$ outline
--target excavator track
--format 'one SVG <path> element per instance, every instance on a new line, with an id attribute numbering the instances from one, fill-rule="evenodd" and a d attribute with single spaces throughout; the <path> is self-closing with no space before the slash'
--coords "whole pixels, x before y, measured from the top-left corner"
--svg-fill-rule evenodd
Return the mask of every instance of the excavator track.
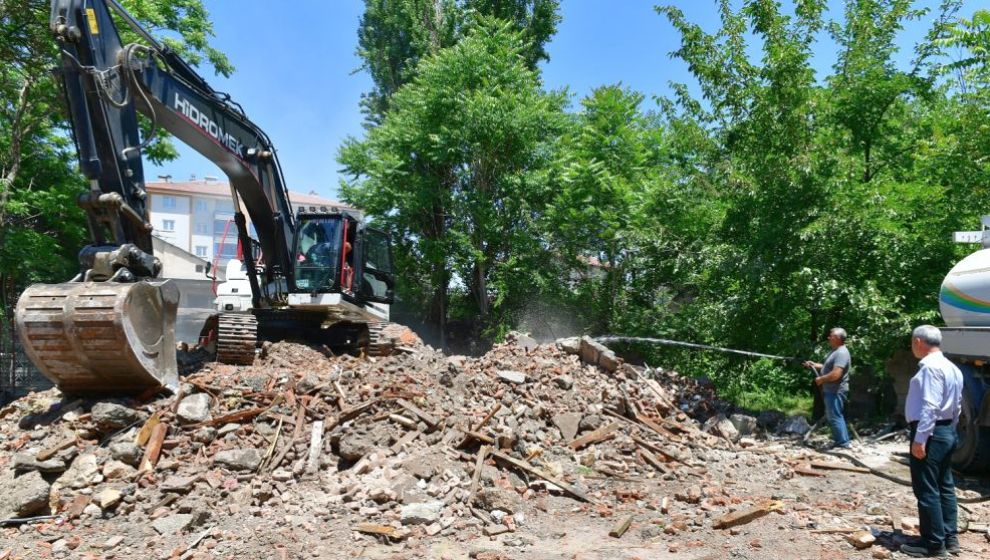
<path id="1" fill-rule="evenodd" d="M 179 298 L 178 288 L 168 280 L 127 283 L 107 282 L 72 282 L 60 284 L 36 284 L 27 288 L 18 300 L 15 318 L 19 336 L 26 353 L 34 365 L 64 393 L 74 395 L 134 395 L 163 386 L 174 390 L 178 383 L 174 330 Z"/>
<path id="2" fill-rule="evenodd" d="M 217 337 L 217 361 L 227 364 L 242 365 L 251 365 L 254 361 L 257 342 L 257 319 L 251 314 L 220 314 L 219 319 Z"/>
<path id="3" fill-rule="evenodd" d="M 386 356 L 392 353 L 394 349 L 394 345 L 390 337 L 386 334 L 385 330 L 392 323 L 386 322 L 375 322 L 368 324 L 368 330 L 369 338 L 366 352 L 368 356 L 377 357 Z"/>

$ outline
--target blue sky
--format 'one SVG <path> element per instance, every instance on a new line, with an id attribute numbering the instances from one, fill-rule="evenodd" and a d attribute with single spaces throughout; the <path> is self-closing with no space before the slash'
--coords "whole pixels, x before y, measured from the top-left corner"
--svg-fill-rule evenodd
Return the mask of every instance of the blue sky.
<path id="1" fill-rule="evenodd" d="M 288 3 L 253 0 L 203 0 L 216 27 L 213 45 L 226 53 L 237 69 L 230 79 L 203 73 L 217 90 L 226 91 L 269 136 L 276 147 L 289 189 L 336 198 L 339 175 L 336 153 L 345 137 L 363 135 L 363 118 L 359 106 L 360 95 L 372 87 L 355 54 L 357 25 L 365 3 L 360 0 L 298 0 Z M 679 37 L 665 18 L 655 13 L 656 0 L 561 0 L 563 20 L 548 48 L 550 61 L 542 65 L 544 83 L 549 89 L 569 88 L 574 105 L 597 86 L 619 82 L 650 97 L 669 93 L 669 82 L 693 83 L 685 65 L 668 54 L 679 46 Z M 219 169 L 178 141 L 180 158 L 161 167 L 146 166 L 149 182 L 161 174 L 170 174 L 175 182 L 208 175 L 223 177 Z M 687 19 L 710 31 L 718 26 L 715 0 L 671 1 L 685 13 Z M 906 66 L 915 42 L 921 38 L 934 16 L 933 12 L 922 22 L 912 22 L 901 35 L 901 59 Z M 834 46 L 826 39 L 817 51 L 815 63 L 820 75 L 828 71 L 835 58 Z M 968 0 L 960 14 L 969 18 L 975 9 L 986 6 L 986 0 Z M 841 1 L 829 0 L 833 18 L 841 17 Z M 937 7 L 937 0 L 918 0 L 917 6 Z"/>

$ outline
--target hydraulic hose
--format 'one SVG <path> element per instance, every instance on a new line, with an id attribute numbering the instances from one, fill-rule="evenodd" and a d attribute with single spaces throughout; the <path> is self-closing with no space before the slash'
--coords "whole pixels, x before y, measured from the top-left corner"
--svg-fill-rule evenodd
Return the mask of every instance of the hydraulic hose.
<path id="1" fill-rule="evenodd" d="M 621 336 L 606 335 L 606 336 L 595 337 L 594 340 L 604 343 L 615 342 L 622 342 L 643 343 L 659 345 L 674 346 L 733 354 L 757 358 L 765 358 L 796 363 L 800 363 L 804 361 L 796 357 L 788 357 L 755 352 L 726 348 L 702 344 L 685 342 L 666 339 L 641 337 Z"/>

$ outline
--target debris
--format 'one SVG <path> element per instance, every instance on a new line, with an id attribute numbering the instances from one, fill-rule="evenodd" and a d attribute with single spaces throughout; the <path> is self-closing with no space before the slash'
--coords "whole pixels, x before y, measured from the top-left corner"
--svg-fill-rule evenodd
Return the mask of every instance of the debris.
<path id="1" fill-rule="evenodd" d="M 439 501 L 422 503 L 413 503 L 402 507 L 400 514 L 400 520 L 403 525 L 410 525 L 429 524 L 437 521 L 444 506 L 444 502 Z"/>
<path id="2" fill-rule="evenodd" d="M 396 533 L 397 529 L 391 526 L 364 522 L 366 523 L 360 523 L 353 527 L 355 531 L 366 534 L 381 535 L 388 537 L 393 537 Z"/>
<path id="3" fill-rule="evenodd" d="M 795 473 L 800 474 L 805 476 L 820 477 L 825 477 L 826 473 L 816 470 L 811 468 L 810 464 L 806 463 L 802 463 L 793 469 Z"/>
<path id="4" fill-rule="evenodd" d="M 151 437 L 153 429 L 160 421 L 159 415 L 155 411 L 144 423 L 136 435 L 134 443 L 139 446 L 144 447 Z"/>
<path id="5" fill-rule="evenodd" d="M 323 429 L 324 425 L 323 420 L 313 422 L 313 424 L 307 463 L 306 470 L 309 474 L 316 472 L 319 466 L 319 455 L 322 448 Z"/>
<path id="6" fill-rule="evenodd" d="M 619 538 L 627 531 L 630 526 L 634 516 L 631 514 L 627 514 L 621 518 L 614 524 L 609 533 L 610 537 Z"/>
<path id="7" fill-rule="evenodd" d="M 11 472 L 9 476 L 0 476 L 0 519 L 15 517 L 28 517 L 43 510 L 48 503 L 50 484 L 42 478 L 38 472 L 32 471 L 15 478 Z"/>
<path id="8" fill-rule="evenodd" d="M 501 379 L 508 382 L 517 384 L 521 384 L 526 383 L 527 379 L 526 375 L 522 372 L 505 370 L 501 370 L 497 372 L 497 376 Z"/>
<path id="9" fill-rule="evenodd" d="M 726 529 L 749 523 L 766 515 L 781 506 L 776 503 L 771 503 L 742 510 L 730 513 L 719 518 L 714 521 L 712 527 L 718 529 Z"/>
<path id="10" fill-rule="evenodd" d="M 621 425 L 617 422 L 610 423 L 611 424 L 589 433 L 571 442 L 569 445 L 575 451 L 580 449 L 588 445 L 602 441 L 607 438 L 612 437 L 611 434 L 617 430 Z"/>
<path id="11" fill-rule="evenodd" d="M 140 463 L 139 471 L 143 473 L 153 471 L 158 461 L 164 440 L 168 431 L 168 426 L 163 423 L 156 423 L 151 430 L 151 434 L 147 442 L 144 455 Z"/>
<path id="12" fill-rule="evenodd" d="M 817 469 L 832 470 L 839 470 L 857 473 L 870 473 L 870 469 L 832 462 L 815 461 L 811 461 L 810 466 Z"/>
<path id="13" fill-rule="evenodd" d="M 439 422 L 436 418 L 417 407 L 411 403 L 403 399 L 397 399 L 396 403 L 425 422 L 429 426 L 435 429 Z"/>
<path id="14" fill-rule="evenodd" d="M 194 519 L 193 514 L 174 514 L 151 521 L 151 526 L 160 534 L 164 536 L 169 536 L 181 532 L 191 525 Z"/>
<path id="15" fill-rule="evenodd" d="M 848 536 L 847 539 L 854 547 L 860 550 L 868 548 L 876 541 L 876 537 L 869 531 L 858 531 Z"/>
<path id="16" fill-rule="evenodd" d="M 215 463 L 237 471 L 254 471 L 260 466 L 262 459 L 262 455 L 260 450 L 251 448 L 245 449 L 236 449 L 221 451 L 216 454 L 214 458 Z"/>
<path id="17" fill-rule="evenodd" d="M 206 393 L 196 393 L 183 398 L 179 404 L 176 412 L 176 416 L 181 424 L 197 424 L 202 423 L 209 419 L 211 399 L 210 395 Z"/>
<path id="18" fill-rule="evenodd" d="M 100 402 L 93 405 L 91 412 L 91 419 L 101 431 L 108 432 L 120 430 L 141 422 L 144 420 L 144 415 L 138 411 L 128 407 L 114 403 L 108 402 Z"/>
<path id="19" fill-rule="evenodd" d="M 585 493 L 534 468 L 522 461 L 513 458 L 498 451 L 492 451 L 491 454 L 499 460 L 503 461 L 524 470 L 549 482 L 560 488 L 567 493 L 580 500 L 587 502 L 594 502 Z"/>

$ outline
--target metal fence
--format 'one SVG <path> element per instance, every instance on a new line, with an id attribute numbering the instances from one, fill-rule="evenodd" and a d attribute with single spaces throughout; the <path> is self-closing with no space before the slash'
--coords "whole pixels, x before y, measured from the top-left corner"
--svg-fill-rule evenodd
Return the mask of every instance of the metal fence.
<path id="1" fill-rule="evenodd" d="M 14 331 L 12 344 L 7 346 L 13 350 L 6 352 L 0 352 L 0 407 L 32 391 L 38 391 L 50 388 L 54 385 L 38 371 L 30 361 L 21 347 L 16 332 Z"/>

